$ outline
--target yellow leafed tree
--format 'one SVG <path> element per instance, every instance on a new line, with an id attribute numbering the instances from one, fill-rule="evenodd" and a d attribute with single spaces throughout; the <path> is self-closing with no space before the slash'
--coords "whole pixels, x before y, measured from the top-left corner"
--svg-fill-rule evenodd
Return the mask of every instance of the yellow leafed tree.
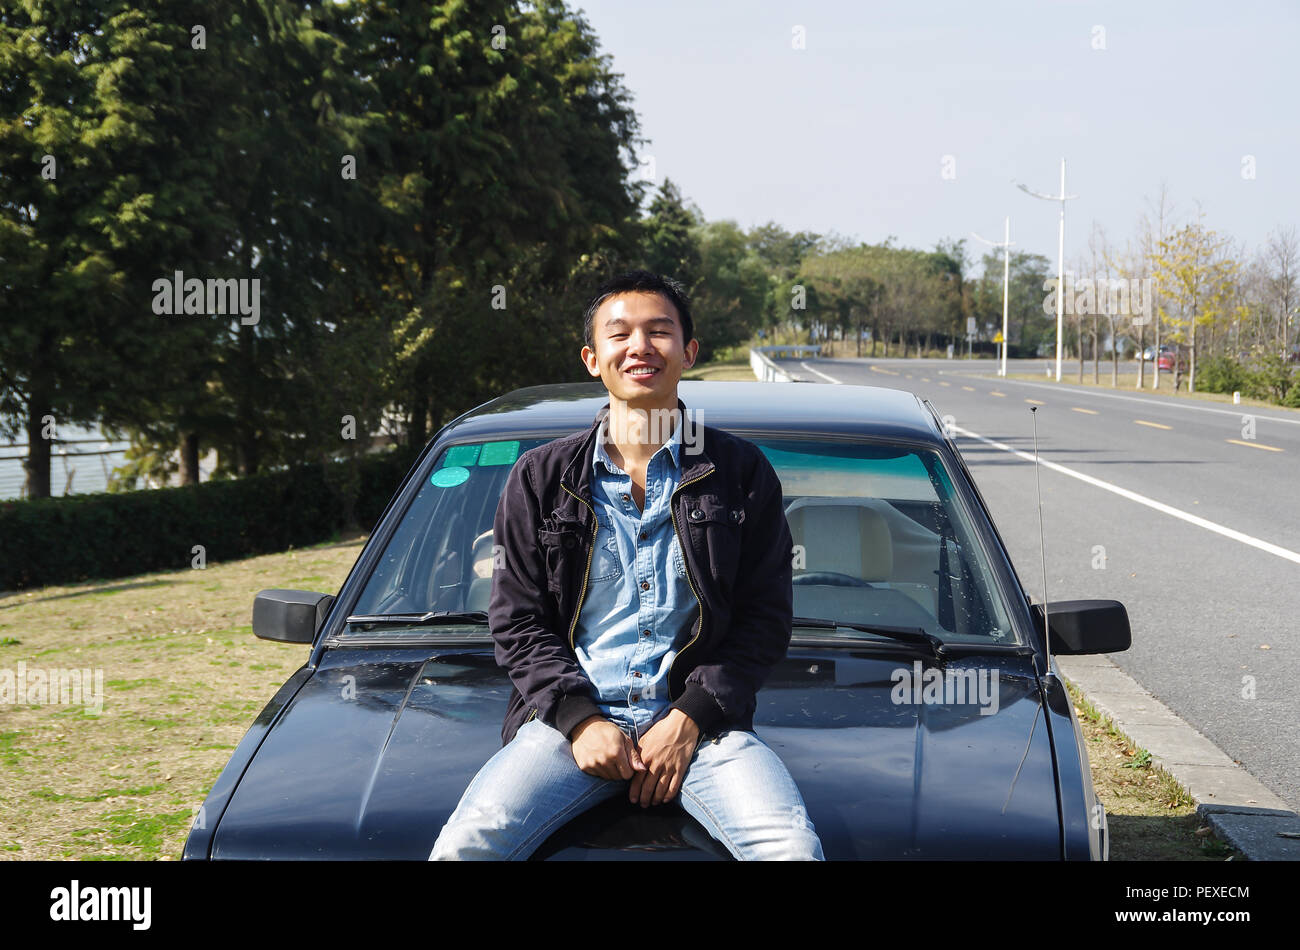
<path id="1" fill-rule="evenodd" d="M 1203 341 L 1206 332 L 1224 331 L 1238 315 L 1238 276 L 1242 266 L 1230 255 L 1227 239 L 1198 223 L 1192 223 L 1173 233 L 1168 239 L 1159 241 L 1157 252 L 1152 262 L 1159 316 L 1172 329 L 1171 342 L 1188 345 L 1189 354 L 1188 392 L 1194 392 L 1199 330 Z M 1175 389 L 1181 384 L 1181 360 L 1175 359 Z"/>

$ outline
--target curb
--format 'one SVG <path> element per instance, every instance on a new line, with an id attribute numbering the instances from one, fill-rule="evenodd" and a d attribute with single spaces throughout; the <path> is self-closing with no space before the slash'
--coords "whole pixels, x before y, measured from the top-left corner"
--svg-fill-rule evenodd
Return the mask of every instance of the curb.
<path id="1" fill-rule="evenodd" d="M 1150 752 L 1152 760 L 1185 786 L 1197 804 L 1197 815 L 1205 819 L 1219 837 L 1253 861 L 1300 860 L 1300 816 L 1288 804 L 1142 687 L 1105 655 L 1052 657 L 1062 674 L 1080 688 L 1088 700 L 1139 746 Z"/>

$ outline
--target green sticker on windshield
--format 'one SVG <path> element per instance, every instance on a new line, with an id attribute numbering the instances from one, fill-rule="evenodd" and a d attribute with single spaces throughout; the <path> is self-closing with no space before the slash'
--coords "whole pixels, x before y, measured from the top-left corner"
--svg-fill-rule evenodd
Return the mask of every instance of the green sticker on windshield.
<path id="1" fill-rule="evenodd" d="M 481 446 L 477 444 L 470 445 L 459 445 L 450 447 L 443 462 L 444 467 L 463 466 L 470 466 L 474 465 L 478 457 Z"/>
<path id="2" fill-rule="evenodd" d="M 469 471 L 466 467 L 454 466 L 452 467 L 444 467 L 433 473 L 430 480 L 433 485 L 439 487 L 452 487 L 463 483 L 471 476 Z"/>
<path id="3" fill-rule="evenodd" d="M 506 465 L 512 465 L 518 457 L 520 444 L 518 440 L 484 443 L 478 461 L 479 466 Z"/>

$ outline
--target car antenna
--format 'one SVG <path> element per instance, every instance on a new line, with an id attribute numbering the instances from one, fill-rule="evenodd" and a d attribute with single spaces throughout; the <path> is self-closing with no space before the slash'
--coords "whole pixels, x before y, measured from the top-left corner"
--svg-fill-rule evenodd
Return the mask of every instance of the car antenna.
<path id="1" fill-rule="evenodd" d="M 1045 677 L 1052 677 L 1051 662 L 1047 584 L 1047 577 L 1045 557 L 1045 546 L 1043 524 L 1036 426 L 1036 418 L 1037 406 L 1030 406 L 1031 419 L 1033 419 L 1035 472 L 1040 533 L 1040 556 L 1042 560 L 1043 576 L 1043 605 L 1045 648 L 1046 654 L 1046 670 Z"/>

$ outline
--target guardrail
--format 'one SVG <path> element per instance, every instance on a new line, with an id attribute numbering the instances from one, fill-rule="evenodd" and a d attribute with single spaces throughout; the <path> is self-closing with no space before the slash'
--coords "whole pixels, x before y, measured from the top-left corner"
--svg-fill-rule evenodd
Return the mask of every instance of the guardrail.
<path id="1" fill-rule="evenodd" d="M 822 352 L 822 347 L 818 345 L 773 345 L 750 348 L 750 365 L 758 380 L 766 382 L 792 382 L 796 381 L 787 372 L 779 368 L 772 360 L 772 356 L 796 358 L 819 356 Z"/>

